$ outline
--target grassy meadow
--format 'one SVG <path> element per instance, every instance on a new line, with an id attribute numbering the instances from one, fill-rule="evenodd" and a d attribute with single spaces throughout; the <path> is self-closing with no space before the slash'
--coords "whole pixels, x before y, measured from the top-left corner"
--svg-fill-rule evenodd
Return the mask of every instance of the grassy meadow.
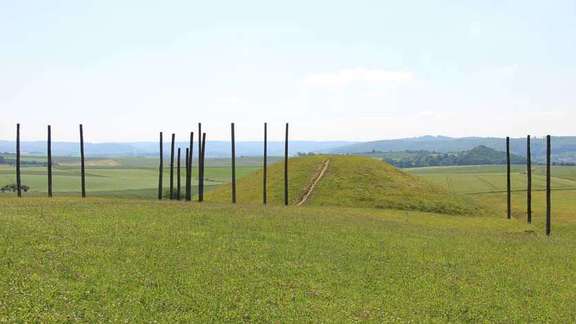
<path id="1" fill-rule="evenodd" d="M 524 168 L 513 167 L 514 219 L 505 219 L 505 167 L 499 166 L 455 167 L 411 169 L 408 175 L 382 165 L 383 175 L 368 162 L 357 173 L 348 168 L 360 160 L 334 160 L 307 205 L 282 207 L 282 163 L 270 166 L 270 206 L 260 206 L 262 180 L 257 160 L 243 162 L 239 186 L 239 204 L 231 206 L 226 185 L 229 170 L 225 161 L 214 161 L 209 169 L 215 185 L 204 203 L 130 199 L 129 191 L 139 182 L 144 190 L 155 192 L 156 169 L 139 160 L 140 168 L 125 162 L 89 167 L 88 190 L 93 193 L 86 200 L 65 194 L 49 199 L 32 193 L 19 200 L 12 194 L 0 195 L 0 321 L 13 322 L 324 322 L 576 322 L 576 311 L 572 302 L 576 297 L 576 167 L 555 167 L 553 171 L 553 236 L 545 237 L 543 227 L 544 206 L 543 169 L 537 165 L 534 171 L 534 224 L 525 224 Z M 291 159 L 290 198 L 293 205 L 325 157 Z M 483 206 L 480 213 L 475 207 L 458 214 L 420 210 L 437 199 L 443 204 Z M 409 208 L 392 204 L 377 208 L 368 202 L 374 194 L 420 202 Z M 72 174 L 56 176 L 78 180 L 76 166 L 61 164 L 57 170 Z M 90 180 L 98 176 L 106 179 L 98 192 Z M 350 181 L 361 183 L 360 192 L 351 192 Z M 35 176 L 26 169 L 30 182 Z M 109 185 L 117 181 L 117 189 Z"/>

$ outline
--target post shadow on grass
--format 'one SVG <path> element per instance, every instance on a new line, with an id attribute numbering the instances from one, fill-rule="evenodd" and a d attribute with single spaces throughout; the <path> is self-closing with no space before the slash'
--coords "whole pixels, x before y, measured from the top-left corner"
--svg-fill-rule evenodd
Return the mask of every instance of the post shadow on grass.
<path id="1" fill-rule="evenodd" d="M 17 196 L 20 197 L 22 196 L 21 183 L 21 175 L 20 154 L 20 125 L 18 122 L 16 132 L 16 186 Z"/>
<path id="2" fill-rule="evenodd" d="M 48 125 L 47 128 L 47 171 L 48 193 L 48 197 L 52 197 L 53 196 L 52 185 L 52 166 L 51 135 L 51 125 Z"/>
<path id="3" fill-rule="evenodd" d="M 84 144 L 84 140 L 83 125 L 81 124 L 79 125 L 80 135 L 80 148 L 81 168 L 81 192 L 82 198 L 86 198 L 86 192 L 85 171 L 85 163 Z"/>
<path id="4" fill-rule="evenodd" d="M 171 142 L 170 163 L 170 181 L 169 194 L 170 198 L 168 199 L 173 200 L 174 198 L 174 153 L 175 139 L 175 135 L 176 134 L 172 133 L 171 138 Z"/>
<path id="5" fill-rule="evenodd" d="M 511 220 L 511 179 L 510 158 L 510 138 L 506 136 L 506 155 L 507 175 L 507 179 L 506 177 L 507 185 L 507 218 Z"/>

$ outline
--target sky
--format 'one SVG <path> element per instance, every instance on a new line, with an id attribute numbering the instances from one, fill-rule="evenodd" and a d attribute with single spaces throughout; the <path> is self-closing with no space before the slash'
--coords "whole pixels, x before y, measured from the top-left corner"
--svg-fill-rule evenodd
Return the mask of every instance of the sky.
<path id="1" fill-rule="evenodd" d="M 22 140 L 45 139 L 46 125 L 52 124 L 54 141 L 77 141 L 79 123 L 83 123 L 87 142 L 154 141 L 159 131 L 184 135 L 201 121 L 209 139 L 229 139 L 231 121 L 236 123 L 237 140 L 261 140 L 263 123 L 268 121 L 271 140 L 282 139 L 285 121 L 290 123 L 291 138 L 299 140 L 342 140 L 361 141 L 430 135 L 473 136 L 576 135 L 576 0 L 481 0 L 327 1 L 319 0 L 167 1 L 125 0 L 0 0 L 0 139 L 14 139 L 15 123 L 22 123 Z"/>

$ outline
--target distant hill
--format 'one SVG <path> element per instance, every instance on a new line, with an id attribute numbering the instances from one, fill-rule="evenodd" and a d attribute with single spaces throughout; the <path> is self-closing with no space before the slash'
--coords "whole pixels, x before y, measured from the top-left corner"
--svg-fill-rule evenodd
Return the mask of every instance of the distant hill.
<path id="1" fill-rule="evenodd" d="M 367 157 L 349 156 L 316 155 L 316 156 L 297 157 L 289 159 L 289 192 L 290 204 L 296 204 L 303 196 L 324 165 L 325 161 L 329 160 L 328 166 L 324 175 L 317 184 L 305 206 L 330 206 L 397 209 L 436 212 L 440 213 L 474 215 L 481 213 L 485 209 L 469 198 L 453 194 L 443 188 L 431 184 L 417 177 L 406 173 L 380 160 Z M 262 171 L 257 171 L 238 180 L 237 197 L 239 204 L 262 204 Z M 269 205 L 280 205 L 283 201 L 283 162 L 270 165 L 268 172 Z M 230 202 L 230 186 L 222 186 L 207 194 L 208 201 Z"/>
<path id="2" fill-rule="evenodd" d="M 506 153 L 504 152 L 495 150 L 485 146 L 481 145 L 470 150 L 454 153 L 441 153 L 425 151 L 408 151 L 391 153 L 369 154 L 371 156 L 379 156 L 392 165 L 403 168 L 412 167 L 442 166 L 463 165 L 475 165 L 502 164 L 506 164 Z M 526 160 L 525 158 L 511 153 L 511 164 L 524 164 Z"/>
<path id="3" fill-rule="evenodd" d="M 120 156 L 138 156 L 157 155 L 159 151 L 159 144 L 154 142 L 112 143 L 88 143 L 85 143 L 85 149 L 87 156 L 105 156 L 109 157 Z M 324 150 L 328 150 L 353 143 L 345 141 L 289 141 L 289 151 L 292 156 L 300 152 L 315 152 Z M 240 141 L 236 143 L 236 152 L 238 156 L 258 156 L 262 155 L 263 149 L 263 143 L 260 141 Z M 230 156 L 230 142 L 226 141 L 212 141 L 207 137 L 206 153 L 207 157 L 225 157 Z M 53 146 L 52 151 L 54 156 L 79 156 L 79 144 L 71 142 L 53 142 Z M 24 154 L 42 155 L 46 155 L 46 142 L 42 141 L 25 141 L 21 143 L 21 149 Z M 284 154 L 284 143 L 277 141 L 268 141 L 268 154 L 272 156 L 276 155 L 279 156 Z M 15 153 L 15 141 L 0 141 L 0 153 Z M 169 141 L 166 139 L 164 149 L 166 153 L 169 149 Z M 186 142 L 177 142 L 177 146 L 184 147 L 189 144 Z"/>
<path id="4" fill-rule="evenodd" d="M 421 137 L 376 141 L 351 144 L 323 151 L 327 153 L 350 154 L 375 153 L 410 151 L 419 151 L 419 150 L 442 153 L 455 153 L 470 150 L 479 146 L 484 146 L 499 151 L 505 151 L 505 139 L 492 137 L 474 137 L 454 138 L 442 136 L 425 136 Z M 552 157 L 555 162 L 576 162 L 576 136 L 566 136 L 564 137 L 553 137 L 553 148 Z M 532 138 L 532 153 L 535 161 L 544 161 L 545 157 L 545 140 L 541 138 Z M 511 152 L 519 156 L 525 157 L 526 147 L 526 138 L 511 138 Z"/>

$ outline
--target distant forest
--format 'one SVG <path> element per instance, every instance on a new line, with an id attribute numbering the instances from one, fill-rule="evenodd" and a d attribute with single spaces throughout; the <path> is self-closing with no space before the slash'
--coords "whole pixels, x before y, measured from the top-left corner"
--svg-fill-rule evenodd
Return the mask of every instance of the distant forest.
<path id="1" fill-rule="evenodd" d="M 444 153 L 422 150 L 407 150 L 399 152 L 379 152 L 375 150 L 362 154 L 368 156 L 379 157 L 391 164 L 397 167 L 404 168 L 418 167 L 439 166 L 474 165 L 497 165 L 506 163 L 506 152 L 498 151 L 482 145 L 469 150 L 451 153 Z M 511 153 L 511 164 L 526 164 L 526 158 Z M 561 164 L 573 165 L 572 163 L 554 163 Z"/>

